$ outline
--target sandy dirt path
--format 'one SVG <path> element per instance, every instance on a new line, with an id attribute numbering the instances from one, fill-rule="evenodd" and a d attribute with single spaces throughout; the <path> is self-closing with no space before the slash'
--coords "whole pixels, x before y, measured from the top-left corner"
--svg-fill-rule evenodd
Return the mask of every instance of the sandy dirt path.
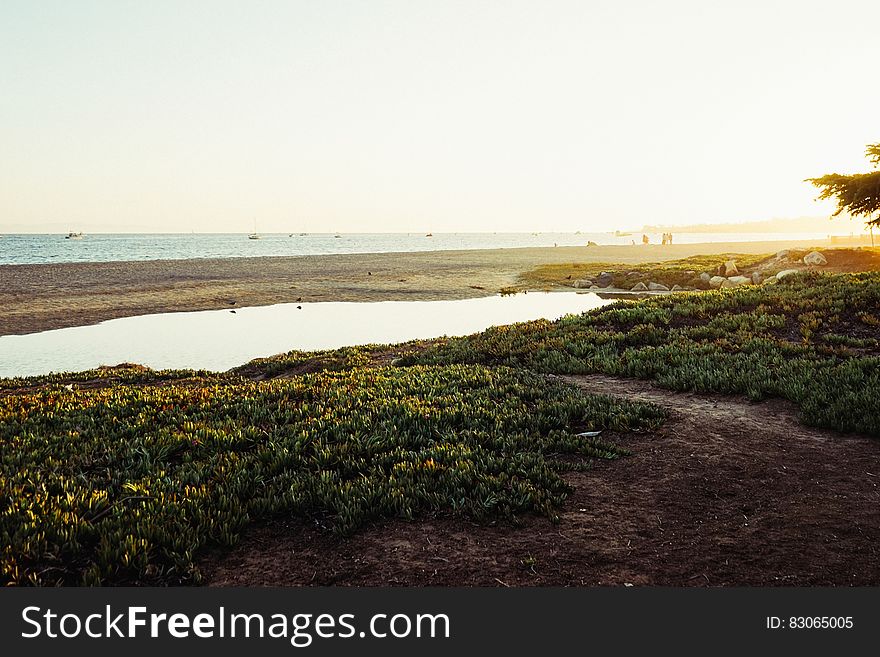
<path id="1" fill-rule="evenodd" d="M 791 404 L 776 400 L 753 404 L 743 398 L 676 393 L 656 388 L 645 382 L 591 376 L 566 378 L 588 392 L 603 392 L 657 403 L 670 409 L 672 417 L 657 434 L 641 436 L 608 436 L 632 450 L 631 457 L 599 463 L 590 471 L 565 475 L 574 488 L 556 525 L 543 518 L 524 518 L 519 528 L 503 522 L 490 526 L 454 519 L 434 519 L 410 522 L 393 521 L 369 528 L 347 540 L 336 539 L 319 528 L 298 521 L 280 522 L 252 530 L 235 550 L 205 559 L 204 570 L 211 585 L 624 585 L 720 586 L 743 585 L 877 585 L 880 581 L 880 513 L 880 441 L 802 426 Z"/>
<path id="2" fill-rule="evenodd" d="M 0 335 L 20 334 L 65 327 L 87 325 L 114 318 L 164 312 L 204 310 L 303 301 L 362 301 L 459 299 L 493 294 L 515 282 L 520 274 L 541 264 L 584 262 L 634 263 L 659 261 L 709 253 L 768 253 L 794 246 L 828 246 L 815 242 L 753 242 L 675 245 L 571 247 L 285 257 L 277 257 L 0 266 Z"/>

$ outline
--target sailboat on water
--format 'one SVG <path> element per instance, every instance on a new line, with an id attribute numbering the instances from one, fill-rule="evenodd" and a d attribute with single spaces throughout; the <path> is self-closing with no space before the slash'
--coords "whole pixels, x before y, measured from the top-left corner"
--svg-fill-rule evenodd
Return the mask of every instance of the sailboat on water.
<path id="1" fill-rule="evenodd" d="M 254 232 L 248 235 L 248 239 L 253 240 L 257 240 L 262 238 L 262 237 L 257 231 L 256 218 L 254 221 Z"/>

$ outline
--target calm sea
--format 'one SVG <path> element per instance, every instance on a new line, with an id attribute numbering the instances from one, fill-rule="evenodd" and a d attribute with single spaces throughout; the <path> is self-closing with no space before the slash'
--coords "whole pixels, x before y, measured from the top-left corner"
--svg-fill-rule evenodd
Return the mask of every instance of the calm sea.
<path id="1" fill-rule="evenodd" d="M 265 234 L 259 239 L 252 240 L 243 234 L 87 234 L 81 239 L 65 239 L 64 235 L 16 234 L 0 236 L 0 264 L 26 264 L 80 262 L 134 261 L 164 259 L 217 258 L 403 252 L 561 246 L 584 246 L 590 241 L 603 245 L 616 244 L 625 245 L 642 238 L 640 234 L 618 236 L 612 233 L 436 233 L 429 237 L 422 233 L 323 234 L 319 233 Z M 735 233 L 682 233 L 675 235 L 675 243 L 682 243 L 825 239 L 828 235 L 816 233 Z M 660 234 L 650 234 L 651 243 L 660 243 Z"/>

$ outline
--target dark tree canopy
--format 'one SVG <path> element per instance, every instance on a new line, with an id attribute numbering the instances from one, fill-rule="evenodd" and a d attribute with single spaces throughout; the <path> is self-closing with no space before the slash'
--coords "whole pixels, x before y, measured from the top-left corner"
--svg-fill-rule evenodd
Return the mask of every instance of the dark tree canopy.
<path id="1" fill-rule="evenodd" d="M 825 175 L 821 177 L 806 180 L 822 190 L 818 199 L 836 198 L 838 206 L 834 216 L 846 210 L 853 216 L 866 216 L 866 225 L 880 226 L 880 169 L 869 173 L 846 175 L 834 173 Z M 866 150 L 866 155 L 875 167 L 880 167 L 880 143 L 869 145 Z"/>

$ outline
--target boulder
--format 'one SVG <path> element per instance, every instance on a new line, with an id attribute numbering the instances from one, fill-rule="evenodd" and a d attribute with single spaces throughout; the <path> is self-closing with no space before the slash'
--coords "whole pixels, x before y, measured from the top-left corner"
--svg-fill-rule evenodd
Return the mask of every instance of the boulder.
<path id="1" fill-rule="evenodd" d="M 579 280 L 575 280 L 572 284 L 574 288 L 581 289 L 588 289 L 594 285 L 593 281 L 586 279 L 581 279 Z"/>
<path id="2" fill-rule="evenodd" d="M 726 277 L 737 276 L 739 275 L 739 271 L 734 260 L 729 260 L 722 265 L 723 272 L 722 275 Z"/>
<path id="3" fill-rule="evenodd" d="M 827 260 L 823 254 L 817 251 L 813 251 L 803 257 L 804 264 L 814 266 L 822 266 L 827 265 Z"/>
<path id="4" fill-rule="evenodd" d="M 749 284 L 752 282 L 751 278 L 744 276 L 741 275 L 737 276 L 733 276 L 728 278 L 728 280 L 735 285 L 738 286 Z"/>
<path id="5" fill-rule="evenodd" d="M 756 285 L 760 285 L 762 283 L 763 279 L 763 278 L 760 272 L 756 271 L 752 273 L 751 278 L 752 284 Z"/>
<path id="6" fill-rule="evenodd" d="M 712 277 L 709 273 L 705 272 L 702 272 L 699 277 L 701 281 L 705 283 L 709 283 L 709 282 Z"/>
<path id="7" fill-rule="evenodd" d="M 782 250 L 778 252 L 777 252 L 775 256 L 775 258 L 781 260 L 785 259 L 786 260 L 789 258 L 790 252 L 789 250 Z"/>
<path id="8" fill-rule="evenodd" d="M 788 269 L 786 270 L 782 270 L 775 275 L 776 280 L 781 280 L 791 275 L 800 272 L 796 269 Z"/>
<path id="9" fill-rule="evenodd" d="M 720 288 L 732 288 L 737 287 L 737 283 L 735 283 L 729 278 L 724 278 L 720 284 Z"/>
<path id="10" fill-rule="evenodd" d="M 647 291 L 648 287 L 642 282 L 637 282 L 631 289 L 631 291 Z"/>
<path id="11" fill-rule="evenodd" d="M 709 281 L 709 285 L 713 288 L 717 288 L 721 287 L 722 283 L 728 279 L 721 276 L 712 276 Z"/>
<path id="12" fill-rule="evenodd" d="M 669 287 L 665 285 L 653 282 L 649 282 L 647 286 L 648 290 L 655 291 L 669 291 Z"/>
<path id="13" fill-rule="evenodd" d="M 672 292 L 674 292 L 693 291 L 693 288 L 685 286 L 677 285 L 676 283 L 671 289 Z"/>
<path id="14" fill-rule="evenodd" d="M 767 278 L 763 281 L 763 284 L 768 285 L 776 284 L 778 281 L 777 277 L 775 275 Z"/>
<path id="15" fill-rule="evenodd" d="M 611 273 L 602 271 L 599 275 L 595 280 L 595 284 L 601 287 L 608 287 L 612 284 L 613 280 L 613 276 Z"/>

